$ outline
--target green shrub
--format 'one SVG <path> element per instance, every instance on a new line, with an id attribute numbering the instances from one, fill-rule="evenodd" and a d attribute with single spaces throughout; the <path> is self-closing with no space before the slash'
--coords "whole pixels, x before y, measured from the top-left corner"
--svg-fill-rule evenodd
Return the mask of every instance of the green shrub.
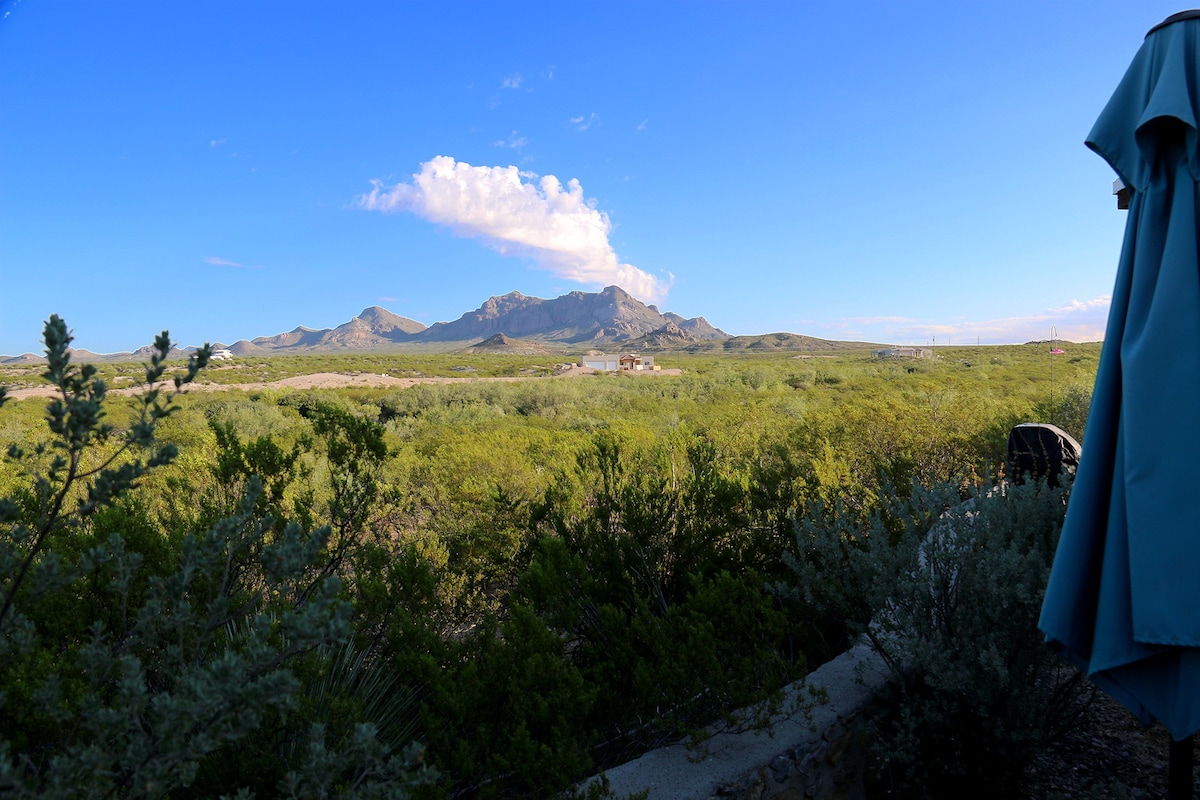
<path id="1" fill-rule="evenodd" d="M 448 666 L 448 673 L 435 684 L 426 722 L 432 746 L 441 754 L 441 766 L 456 777 L 455 793 L 479 793 L 484 797 L 549 797 L 588 775 L 593 765 L 590 751 L 595 735 L 589 724 L 597 691 L 565 655 L 566 643 L 530 609 L 519 605 L 512 608 L 508 620 L 486 619 L 477 631 L 453 648 L 456 656 Z"/>
<path id="2" fill-rule="evenodd" d="M 49 798 L 246 796 L 249 787 L 286 797 L 406 797 L 408 788 L 428 777 L 419 764 L 419 747 L 396 744 L 396 731 L 374 724 L 395 715 L 370 700 L 362 680 L 347 678 L 325 697 L 342 696 L 371 720 L 304 707 L 306 691 L 296 668 L 308 658 L 329 661 L 321 650 L 349 636 L 351 606 L 340 597 L 341 582 L 313 567 L 325 550 L 329 528 L 310 531 L 257 515 L 263 483 L 253 476 L 237 509 L 205 529 L 154 542 L 153 524 L 143 507 L 122 499 L 142 480 L 175 459 L 176 449 L 156 439 L 157 426 L 175 411 L 175 394 L 163 391 L 169 336 L 159 335 L 131 421 L 123 433 L 106 420 L 106 386 L 92 367 L 71 365 L 66 324 L 53 315 L 44 328 L 49 367 L 44 375 L 60 392 L 47 406 L 51 441 L 28 450 L 12 445 L 6 459 L 27 479 L 28 490 L 0 499 L 0 713 L 0 795 Z M 205 346 L 173 382 L 176 392 L 203 368 L 209 352 Z"/>
<path id="3" fill-rule="evenodd" d="M 878 791 L 901 797 L 1015 796 L 1025 766 L 1074 722 L 1079 708 L 1079 679 L 1046 647 L 1036 625 L 1066 505 L 1066 489 L 1048 489 L 1044 483 L 978 492 L 962 503 L 956 483 L 929 490 L 915 489 L 909 499 L 889 493 L 878 511 L 866 518 L 820 509 L 798 524 L 799 554 L 786 557 L 798 580 L 791 594 L 843 617 L 864 634 L 889 667 L 890 676 L 882 713 L 874 722 L 874 775 Z"/>
<path id="4" fill-rule="evenodd" d="M 1038 421 L 1056 425 L 1064 430 L 1082 444 L 1093 393 L 1089 387 L 1078 384 L 1068 384 L 1057 391 L 1053 397 L 1035 405 L 1034 413 Z"/>

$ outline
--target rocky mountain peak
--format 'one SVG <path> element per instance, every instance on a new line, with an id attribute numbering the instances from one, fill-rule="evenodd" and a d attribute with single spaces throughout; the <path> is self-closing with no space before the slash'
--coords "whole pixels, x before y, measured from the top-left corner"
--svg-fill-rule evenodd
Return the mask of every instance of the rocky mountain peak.
<path id="1" fill-rule="evenodd" d="M 363 310 L 355 319 L 365 323 L 371 332 L 378 334 L 388 334 L 397 331 L 407 334 L 416 334 L 426 329 L 426 326 L 419 322 L 395 314 L 379 306 L 372 306 Z"/>
<path id="2" fill-rule="evenodd" d="M 481 346 L 493 347 L 498 346 L 506 346 L 512 344 L 512 340 L 507 337 L 504 333 L 499 333 L 478 344 Z"/>

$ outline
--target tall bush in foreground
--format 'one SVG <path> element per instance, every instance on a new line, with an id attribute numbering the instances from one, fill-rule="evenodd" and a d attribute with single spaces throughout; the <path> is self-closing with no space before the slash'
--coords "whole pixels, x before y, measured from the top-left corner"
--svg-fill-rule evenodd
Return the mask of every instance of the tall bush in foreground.
<path id="1" fill-rule="evenodd" d="M 303 686 L 289 665 L 318 647 L 342 641 L 349 633 L 350 606 L 338 597 L 340 582 L 310 569 L 326 545 L 327 529 L 307 532 L 294 523 L 280 528 L 254 514 L 262 484 L 252 479 L 244 501 L 233 514 L 164 548 L 133 549 L 144 529 L 130 541 L 118 531 L 102 537 L 92 522 L 151 471 L 175 459 L 175 447 L 156 440 L 156 427 L 174 411 L 174 396 L 206 365 L 208 348 L 200 349 L 167 393 L 162 388 L 170 342 L 165 332 L 156 339 L 134 423 L 122 433 L 105 421 L 106 386 L 92 367 L 71 365 L 67 325 L 54 315 L 44 327 L 49 379 L 59 394 L 47 405 L 52 440 L 29 451 L 10 446 L 6 461 L 27 477 L 27 489 L 0 500 L 0 745 L 0 792 L 3 796 L 73 798 L 250 795 L 238 774 L 231 785 L 206 783 L 213 761 L 233 747 L 262 751 L 282 729 L 283 716 L 300 708 Z M 313 724 L 292 761 L 274 759 L 276 782 L 266 790 L 291 797 L 402 797 L 421 774 L 415 765 L 416 751 L 390 753 L 370 725 L 357 725 L 333 742 L 322 725 Z"/>
<path id="2" fill-rule="evenodd" d="M 915 489 L 910 499 L 887 494 L 878 512 L 864 522 L 839 511 L 818 511 L 798 525 L 799 554 L 786 557 L 798 580 L 791 592 L 845 617 L 861 631 L 884 660 L 890 673 L 882 714 L 873 721 L 874 777 L 892 797 L 1013 797 L 1024 768 L 1042 748 L 1069 728 L 1079 709 L 1079 681 L 1044 644 L 1036 625 L 1066 506 L 1066 489 L 1049 489 L 1044 482 L 981 492 L 962 503 L 956 486 L 946 485 L 930 490 Z"/>

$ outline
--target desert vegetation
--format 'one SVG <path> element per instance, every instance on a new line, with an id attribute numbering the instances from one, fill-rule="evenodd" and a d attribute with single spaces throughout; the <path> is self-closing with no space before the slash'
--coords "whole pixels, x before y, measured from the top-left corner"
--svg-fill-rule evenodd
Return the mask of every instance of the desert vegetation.
<path id="1" fill-rule="evenodd" d="M 843 648 L 872 621 L 897 668 L 897 686 L 928 712 L 884 718 L 879 780 L 898 788 L 922 780 L 937 731 L 972 737 L 953 760 L 964 781 L 978 776 L 977 748 L 996 746 L 971 723 L 975 711 L 999 719 L 997 699 L 963 694 L 987 664 L 926 662 L 948 651 L 954 625 L 994 636 L 989 653 L 1028 645 L 1030 620 L 1065 500 L 1061 492 L 988 494 L 1000 476 L 1007 430 L 1018 421 L 1053 421 L 1081 439 L 1099 345 L 1071 346 L 1055 365 L 1053 390 L 1046 345 L 944 349 L 930 360 L 877 360 L 865 352 L 658 356 L 684 371 L 679 377 L 548 377 L 553 365 L 531 356 L 400 355 L 248 359 L 213 369 L 202 352 L 189 365 L 165 363 L 166 335 L 149 365 L 70 363 L 66 325 L 53 318 L 45 330 L 50 365 L 1 367 L 0 385 L 55 385 L 57 398 L 2 403 L 0 502 L 0 791 L 28 797 L 503 797 L 555 795 L 585 776 L 664 742 L 732 721 L 729 711 L 757 703 L 768 709 L 782 687 Z M 962 603 L 964 618 L 928 610 L 911 568 L 939 511 L 969 498 L 989 509 L 970 533 L 941 542 L 962 581 L 980 575 L 991 592 L 1025 591 L 1005 627 L 979 615 L 996 604 L 995 594 Z M 317 371 L 463 376 L 527 375 L 528 381 L 414 385 L 403 389 L 175 391 L 197 381 L 248 383 Z M 1049 670 L 1037 654 L 1009 665 L 1010 690 L 1030 699 L 1021 714 L 1056 700 Z M 1002 735 L 1037 742 L 1026 718 L 1003 718 Z M 158 384 L 156 391 L 111 398 L 106 387 Z"/>

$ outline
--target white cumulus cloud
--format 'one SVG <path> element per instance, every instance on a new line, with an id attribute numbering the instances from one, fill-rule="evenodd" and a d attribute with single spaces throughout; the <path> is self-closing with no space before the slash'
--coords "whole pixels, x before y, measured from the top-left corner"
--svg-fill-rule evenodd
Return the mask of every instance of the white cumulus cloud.
<path id="1" fill-rule="evenodd" d="M 385 212 L 411 212 L 426 220 L 449 227 L 458 236 L 479 239 L 499 254 L 530 258 L 537 266 L 567 280 L 600 286 L 616 284 L 645 302 L 660 302 L 666 295 L 673 276 L 664 281 L 632 265 L 621 263 L 608 240 L 612 227 L 609 218 L 584 197 L 580 183 L 573 178 L 565 186 L 552 174 L 531 180 L 515 166 L 499 167 L 473 166 L 445 155 L 423 163 L 410 182 L 388 186 L 373 180 L 373 190 L 357 198 L 360 208 Z"/>

